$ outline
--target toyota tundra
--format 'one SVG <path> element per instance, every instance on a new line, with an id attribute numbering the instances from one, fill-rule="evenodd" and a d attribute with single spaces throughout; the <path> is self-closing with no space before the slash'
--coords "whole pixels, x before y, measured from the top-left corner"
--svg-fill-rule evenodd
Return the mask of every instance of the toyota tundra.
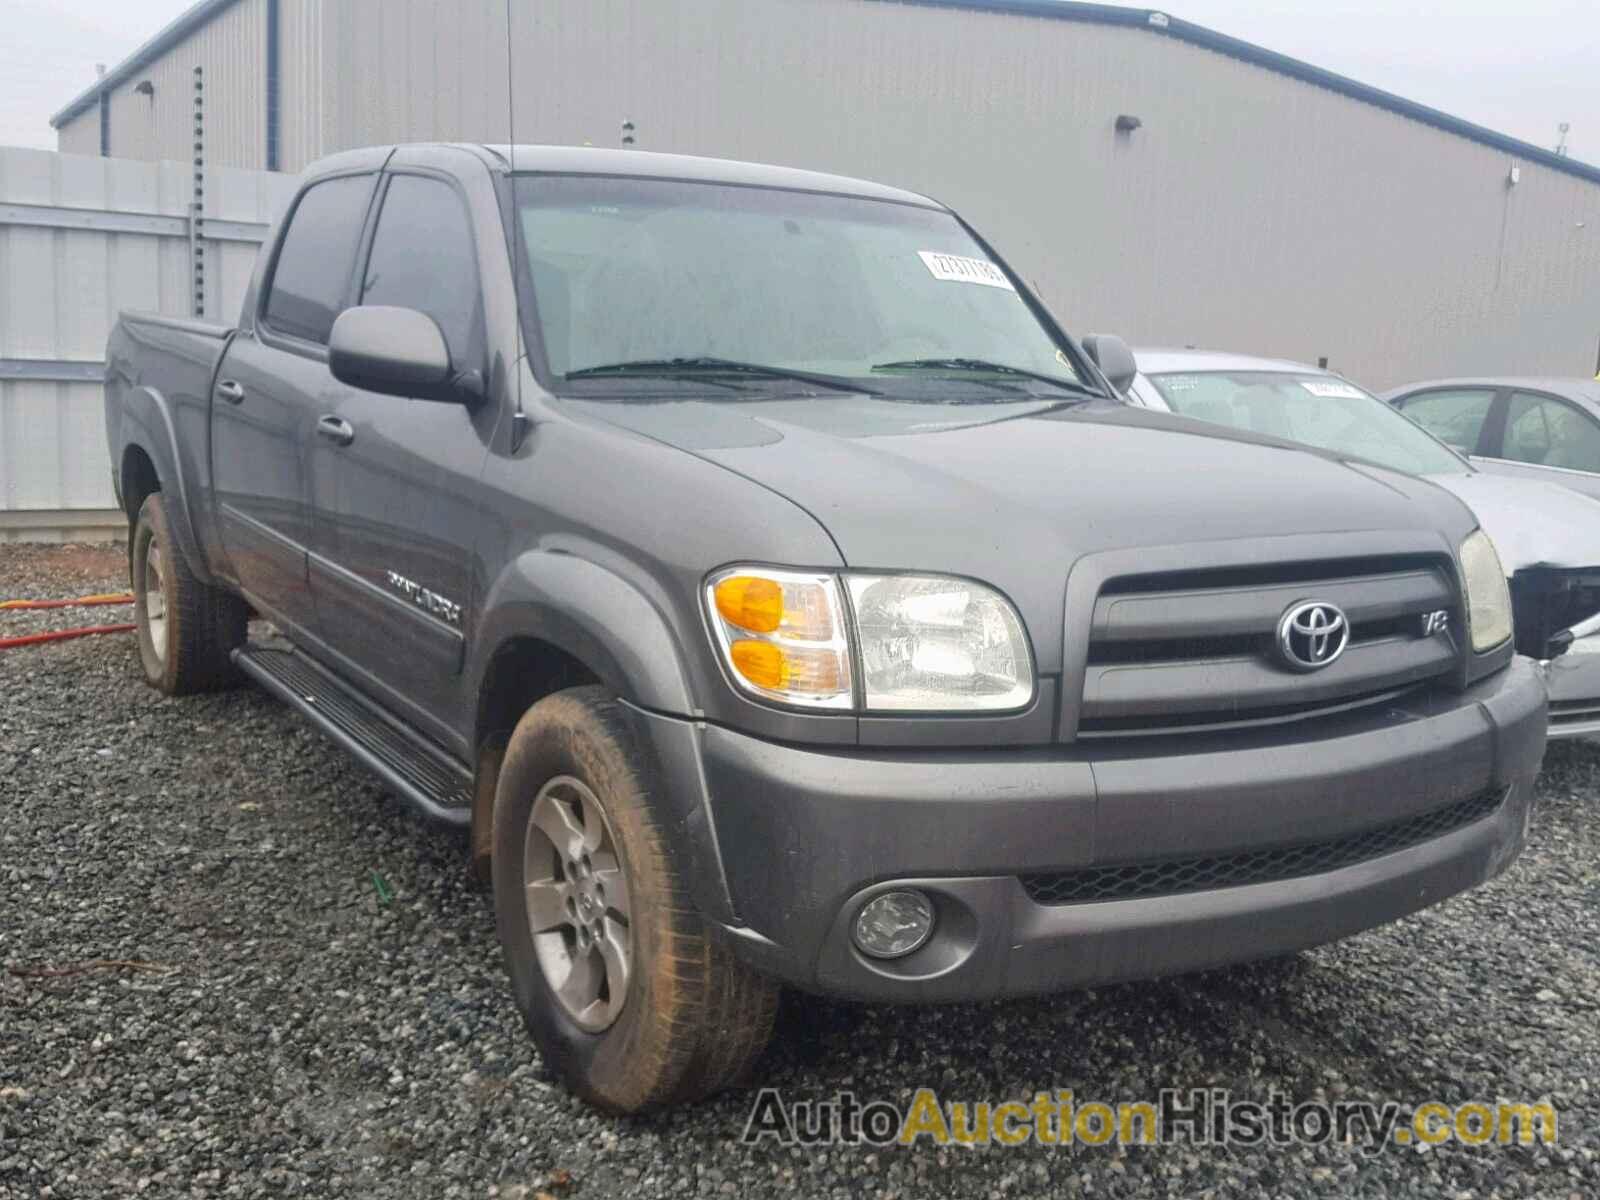
<path id="1" fill-rule="evenodd" d="M 110 338 L 105 412 L 117 492 L 128 518 L 141 669 L 168 696 L 252 680 L 312 723 L 423 814 L 461 827 L 491 890 L 511 991 L 543 1058 L 577 1093 L 609 1111 L 635 1112 L 704 1096 L 746 1073 L 771 1034 L 778 986 L 879 1001 L 950 1001 L 1037 993 L 1287 954 L 1409 914 L 1501 873 L 1522 847 L 1547 723 L 1542 677 L 1514 652 L 1505 571 L 1466 506 L 1432 483 L 1378 465 L 1116 401 L 1136 366 L 1119 339 L 1071 339 L 1010 266 L 954 212 L 916 193 L 798 170 L 637 152 L 539 147 L 402 146 L 346 152 L 314 164 L 263 250 L 237 326 L 127 313 Z"/>

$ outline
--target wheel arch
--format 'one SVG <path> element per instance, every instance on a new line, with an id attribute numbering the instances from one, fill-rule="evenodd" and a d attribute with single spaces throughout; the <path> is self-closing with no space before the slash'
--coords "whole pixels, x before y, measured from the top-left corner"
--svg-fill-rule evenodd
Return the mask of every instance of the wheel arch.
<path id="1" fill-rule="evenodd" d="M 613 571 L 570 553 L 533 551 L 516 559 L 491 586 L 467 671 L 472 693 L 479 701 L 472 732 L 474 745 L 483 739 L 485 686 L 510 647 L 536 645 L 552 667 L 562 660 L 575 665 L 623 699 L 646 709 L 685 716 L 695 711 L 688 674 L 667 619 L 640 588 Z"/>
<path id="2" fill-rule="evenodd" d="M 121 423 L 121 447 L 114 459 L 118 468 L 118 490 L 131 526 L 137 521 L 139 509 L 150 494 L 160 491 L 167 498 L 166 513 L 171 532 L 194 575 L 205 584 L 213 583 L 207 562 L 201 552 L 193 522 L 192 483 L 183 468 L 184 461 L 168 400 L 150 387 L 136 387 L 125 392 Z"/>
<path id="3" fill-rule="evenodd" d="M 480 875 L 487 870 L 495 788 L 505 743 L 523 713 L 545 696 L 570 687 L 597 683 L 632 706 L 685 715 L 693 711 L 689 682 L 666 619 L 637 587 L 615 573 L 575 555 L 535 550 L 513 562 L 491 588 L 468 665 L 469 693 L 474 699 L 471 743 L 477 755 L 471 852 Z"/>

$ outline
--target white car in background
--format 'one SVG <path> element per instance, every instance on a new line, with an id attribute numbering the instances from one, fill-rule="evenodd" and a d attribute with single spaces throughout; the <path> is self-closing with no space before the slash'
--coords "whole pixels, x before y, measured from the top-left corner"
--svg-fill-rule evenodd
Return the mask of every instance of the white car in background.
<path id="1" fill-rule="evenodd" d="M 1544 663 L 1550 690 L 1552 739 L 1600 733 L 1600 500 L 1546 482 L 1485 474 L 1413 421 L 1362 388 L 1327 370 L 1294 362 L 1199 350 L 1140 349 L 1133 353 L 1139 370 L 1124 395 L 1133 404 L 1308 445 L 1351 459 L 1427 478 L 1463 499 L 1495 542 L 1513 593 L 1517 650 Z"/>
<path id="2" fill-rule="evenodd" d="M 1542 480 L 1600 499 L 1600 380 L 1524 377 L 1473 377 L 1420 382 L 1390 390 L 1381 397 L 1464 455 L 1486 473 Z"/>

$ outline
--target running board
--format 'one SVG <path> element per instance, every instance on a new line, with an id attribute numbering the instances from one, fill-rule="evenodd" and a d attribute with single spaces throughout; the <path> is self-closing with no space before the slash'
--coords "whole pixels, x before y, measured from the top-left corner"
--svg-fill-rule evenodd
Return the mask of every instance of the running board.
<path id="1" fill-rule="evenodd" d="M 428 818 L 455 826 L 470 825 L 473 781 L 468 770 L 382 712 L 332 674 L 298 651 L 251 644 L 232 651 L 234 663 L 268 692 L 291 707 L 327 737 L 355 757 L 404 800 Z"/>

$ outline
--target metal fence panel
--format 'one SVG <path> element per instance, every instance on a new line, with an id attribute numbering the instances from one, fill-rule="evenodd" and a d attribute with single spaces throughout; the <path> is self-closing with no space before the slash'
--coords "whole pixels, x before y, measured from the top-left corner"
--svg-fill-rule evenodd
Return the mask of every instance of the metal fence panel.
<path id="1" fill-rule="evenodd" d="M 189 164 L 123 160 L 0 147 L 0 541 L 102 535 L 117 525 L 103 430 L 101 377 L 106 340 L 119 311 L 133 308 L 193 316 L 188 207 L 195 187 Z M 231 168 L 214 168 L 206 173 L 204 192 L 205 313 L 197 314 L 219 322 L 234 320 L 252 271 L 257 245 L 293 191 L 293 176 Z"/>

